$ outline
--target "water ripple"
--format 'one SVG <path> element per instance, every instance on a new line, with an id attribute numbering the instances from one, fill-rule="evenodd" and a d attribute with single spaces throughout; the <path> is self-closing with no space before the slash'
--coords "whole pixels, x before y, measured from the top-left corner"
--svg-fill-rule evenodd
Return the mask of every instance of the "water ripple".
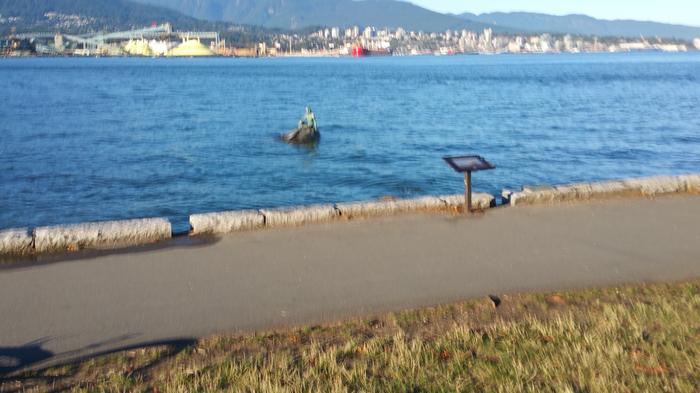
<path id="1" fill-rule="evenodd" d="M 0 61 L 4 89 L 0 117 L 0 228 L 166 215 L 183 228 L 189 213 L 234 209 L 373 199 L 389 195 L 401 197 L 462 192 L 462 179 L 442 162 L 441 156 L 468 153 L 482 154 L 499 167 L 496 171 L 475 174 L 475 190 L 496 193 L 505 187 L 700 171 L 700 54 L 671 54 L 451 57 L 348 59 L 16 59 Z M 316 148 L 299 148 L 280 143 L 276 136 L 294 126 L 307 104 L 315 110 L 324 137 Z"/>

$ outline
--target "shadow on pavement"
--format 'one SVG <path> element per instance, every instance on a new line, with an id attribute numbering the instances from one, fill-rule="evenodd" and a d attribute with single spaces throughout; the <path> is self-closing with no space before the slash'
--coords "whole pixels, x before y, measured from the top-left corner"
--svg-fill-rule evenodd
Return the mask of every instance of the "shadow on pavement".
<path id="1" fill-rule="evenodd" d="M 214 236 L 190 236 L 182 235 L 156 243 L 117 249 L 87 249 L 71 252 L 53 254 L 22 256 L 13 257 L 7 256 L 0 256 L 0 271 L 5 270 L 11 270 L 31 268 L 48 264 L 64 262 L 69 262 L 115 255 L 137 254 L 175 248 L 197 248 L 206 247 L 218 243 L 222 238 Z"/>
<path id="2" fill-rule="evenodd" d="M 45 339 L 34 342 L 18 347 L 0 347 L 0 392 L 16 392 L 29 390 L 34 386 L 40 384 L 51 385 L 53 391 L 71 390 L 71 385 L 77 382 L 74 378 L 79 371 L 80 367 L 66 367 L 58 371 L 49 371 L 53 368 L 64 366 L 76 365 L 86 360 L 126 351 L 159 347 L 166 347 L 165 351 L 153 360 L 135 369 L 129 371 L 130 376 L 145 375 L 151 369 L 196 344 L 197 340 L 193 338 L 181 338 L 168 340 L 155 341 L 114 348 L 99 352 L 91 352 L 82 356 L 73 356 L 73 354 L 82 353 L 101 346 L 105 343 L 92 344 L 80 350 L 57 356 L 66 360 L 51 361 L 56 358 L 55 354 L 42 348 L 43 344 L 49 341 Z"/>
<path id="3" fill-rule="evenodd" d="M 42 348 L 43 344 L 49 340 L 42 339 L 17 347 L 0 347 L 0 381 L 4 375 L 8 375 L 17 371 L 31 367 L 31 366 L 47 360 L 53 357 L 54 353 L 46 350 Z"/>

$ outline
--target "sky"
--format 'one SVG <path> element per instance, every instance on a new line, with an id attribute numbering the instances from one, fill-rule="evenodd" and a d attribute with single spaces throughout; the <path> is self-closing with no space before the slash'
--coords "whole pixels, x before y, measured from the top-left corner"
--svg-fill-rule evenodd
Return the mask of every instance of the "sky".
<path id="1" fill-rule="evenodd" d="M 498 11 L 523 11 L 538 12 L 559 15 L 575 13 L 584 14 L 603 19 L 623 19 L 646 20 L 696 26 L 700 26 L 700 0 L 539 0 L 409 0 L 412 2 L 425 8 L 441 12 L 460 13 L 466 12 L 479 13 Z"/>

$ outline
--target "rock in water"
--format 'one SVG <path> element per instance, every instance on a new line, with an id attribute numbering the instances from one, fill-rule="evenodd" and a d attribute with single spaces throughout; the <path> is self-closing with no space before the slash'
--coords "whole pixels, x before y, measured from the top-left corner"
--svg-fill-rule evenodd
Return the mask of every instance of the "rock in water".
<path id="1" fill-rule="evenodd" d="M 310 144 L 317 143 L 320 138 L 320 133 L 316 129 L 306 126 L 302 126 L 282 135 L 281 139 L 285 142 L 293 144 Z"/>

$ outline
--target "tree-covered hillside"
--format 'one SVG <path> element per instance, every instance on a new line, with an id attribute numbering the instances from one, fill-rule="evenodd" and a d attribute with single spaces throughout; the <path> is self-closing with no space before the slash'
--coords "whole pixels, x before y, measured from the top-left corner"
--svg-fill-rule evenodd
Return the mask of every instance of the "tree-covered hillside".
<path id="1" fill-rule="evenodd" d="M 478 15 L 467 13 L 460 16 L 466 19 L 486 23 L 507 26 L 524 31 L 539 32 L 565 33 L 579 35 L 588 35 L 616 37 L 639 37 L 639 36 L 689 40 L 700 36 L 700 28 L 696 27 L 676 25 L 653 22 L 646 22 L 627 20 L 605 20 L 597 19 L 584 15 L 573 15 L 559 16 L 534 13 L 515 12 L 511 13 L 491 13 Z"/>
<path id="2" fill-rule="evenodd" d="M 191 16 L 203 19 L 224 21 L 242 24 L 291 29 L 312 26 L 333 26 L 346 27 L 351 26 L 402 27 L 409 30 L 437 32 L 449 29 L 462 29 L 481 30 L 489 25 L 484 23 L 465 20 L 455 16 L 442 14 L 422 8 L 405 1 L 386 0 L 216 0 L 134 0 L 141 2 L 170 8 Z"/>
<path id="3" fill-rule="evenodd" d="M 59 29 L 74 32 L 120 29 L 148 26 L 154 23 L 160 23 L 169 22 L 182 28 L 195 27 L 203 22 L 169 9 L 122 0 L 0 0 L 0 13 L 5 18 L 14 17 L 13 22 L 5 21 L 0 27 L 8 28 L 13 25 L 19 30 L 54 30 Z"/>
<path id="4" fill-rule="evenodd" d="M 141 4 L 125 0 L 0 0 L 0 37 L 6 36 L 13 32 L 46 32 L 83 33 L 101 31 L 116 31 L 147 27 L 154 23 L 160 24 L 170 22 L 175 30 L 218 31 L 229 43 L 248 44 L 264 41 L 274 31 L 260 27 L 235 25 L 230 23 L 200 20 L 163 7 Z"/>

